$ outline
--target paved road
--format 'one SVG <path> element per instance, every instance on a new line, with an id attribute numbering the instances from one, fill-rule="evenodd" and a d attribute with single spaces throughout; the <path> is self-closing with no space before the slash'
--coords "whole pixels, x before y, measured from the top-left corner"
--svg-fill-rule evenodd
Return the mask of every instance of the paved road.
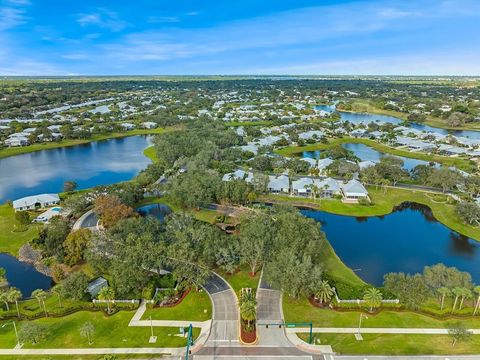
<path id="1" fill-rule="evenodd" d="M 93 211 L 94 210 L 90 210 L 84 214 L 77 220 L 73 226 L 73 230 L 77 230 L 81 228 L 83 228 L 96 229 L 97 225 L 98 219 L 96 215 Z"/>
<path id="2" fill-rule="evenodd" d="M 480 360 L 480 355 L 470 355 L 434 356 L 426 355 L 404 356 L 379 356 L 359 355 L 355 356 L 341 355 L 324 355 L 324 360 Z"/>
<path id="3" fill-rule="evenodd" d="M 208 347 L 239 346 L 239 317 L 237 297 L 231 287 L 220 276 L 213 274 L 209 279 L 204 287 L 211 297 L 213 304 L 212 324 L 211 331 L 205 346 Z"/>

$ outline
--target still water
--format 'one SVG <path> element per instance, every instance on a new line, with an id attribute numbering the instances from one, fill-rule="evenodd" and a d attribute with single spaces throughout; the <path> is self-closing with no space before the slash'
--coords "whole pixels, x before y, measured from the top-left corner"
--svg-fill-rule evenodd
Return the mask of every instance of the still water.
<path id="1" fill-rule="evenodd" d="M 480 243 L 474 240 L 459 234 L 440 223 L 434 218 L 429 208 L 417 204 L 405 203 L 390 214 L 384 216 L 368 217 L 354 217 L 331 214 L 321 211 L 302 209 L 302 214 L 321 223 L 323 230 L 338 256 L 365 281 L 377 286 L 382 285 L 384 274 L 391 272 L 404 272 L 409 273 L 422 272 L 424 266 L 440 263 L 456 267 L 460 270 L 469 272 L 476 283 L 480 283 Z"/>
<path id="2" fill-rule="evenodd" d="M 77 182 L 79 189 L 87 188 L 99 185 L 111 184 L 131 179 L 149 164 L 150 160 L 143 155 L 143 150 L 151 144 L 149 138 L 145 136 L 133 136 L 124 138 L 112 139 L 69 147 L 39 151 L 0 159 L 0 203 L 10 200 L 14 200 L 26 196 L 44 193 L 57 193 L 63 191 L 63 183 L 69 179 Z"/>

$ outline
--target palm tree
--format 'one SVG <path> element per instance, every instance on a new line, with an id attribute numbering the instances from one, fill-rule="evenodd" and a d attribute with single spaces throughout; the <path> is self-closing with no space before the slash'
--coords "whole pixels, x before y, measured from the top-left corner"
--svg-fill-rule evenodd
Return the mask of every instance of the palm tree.
<path id="1" fill-rule="evenodd" d="M 331 299 L 334 294 L 334 290 L 326 280 L 322 280 L 318 285 L 318 286 L 315 292 L 315 298 L 319 300 L 321 304 L 326 303 Z"/>
<path id="2" fill-rule="evenodd" d="M 22 294 L 20 290 L 14 287 L 11 287 L 7 293 L 7 297 L 9 302 L 15 302 L 18 318 L 20 318 L 20 316 L 18 302 L 22 297 Z"/>
<path id="3" fill-rule="evenodd" d="M 446 287 L 441 287 L 437 289 L 437 291 L 441 296 L 441 310 L 443 310 L 445 297 L 451 294 L 451 291 Z"/>
<path id="4" fill-rule="evenodd" d="M 472 293 L 470 289 L 466 288 L 462 288 L 461 301 L 460 300 L 459 310 L 461 310 L 465 299 L 467 298 L 467 299 L 472 297 Z"/>
<path id="5" fill-rule="evenodd" d="M 104 286 L 106 287 L 101 288 L 99 292 L 98 297 L 101 300 L 103 300 L 107 301 L 107 310 L 109 314 L 111 311 L 110 306 L 110 302 L 114 300 L 115 298 L 115 294 L 114 289 L 108 286 Z"/>
<path id="6" fill-rule="evenodd" d="M 453 313 L 456 307 L 458 299 L 462 294 L 462 288 L 456 287 L 452 290 L 452 292 L 455 296 L 454 305 L 453 303 L 452 312 Z"/>
<path id="7" fill-rule="evenodd" d="M 251 326 L 252 322 L 256 320 L 256 308 L 257 302 L 253 291 L 245 291 L 241 293 L 240 302 L 240 313 L 243 320 L 247 322 L 247 329 L 251 330 Z"/>
<path id="8" fill-rule="evenodd" d="M 474 310 L 473 315 L 475 316 L 478 309 L 480 305 L 480 286 L 476 286 L 475 288 L 474 286 L 474 291 L 477 295 L 477 299 Z"/>
<path id="9" fill-rule="evenodd" d="M 6 311 L 9 311 L 8 291 L 9 290 L 5 290 L 0 292 L 0 301 L 4 303 L 6 306 Z"/>
<path id="10" fill-rule="evenodd" d="M 32 292 L 32 296 L 36 298 L 39 303 L 39 307 L 41 308 L 42 303 L 43 305 L 43 306 L 46 318 L 48 316 L 44 300 L 46 299 L 47 295 L 47 293 L 42 289 L 37 289 Z"/>
<path id="11" fill-rule="evenodd" d="M 62 285 L 60 284 L 59 284 L 52 288 L 52 293 L 56 294 L 58 299 L 59 305 L 59 307 L 63 307 L 62 304 L 62 294 L 64 293 L 64 289 Z"/>
<path id="12" fill-rule="evenodd" d="M 378 289 L 374 288 L 369 288 L 365 293 L 363 298 L 368 306 L 370 307 L 370 312 L 372 312 L 374 308 L 378 307 L 381 305 L 382 299 L 383 298 L 381 293 Z"/>

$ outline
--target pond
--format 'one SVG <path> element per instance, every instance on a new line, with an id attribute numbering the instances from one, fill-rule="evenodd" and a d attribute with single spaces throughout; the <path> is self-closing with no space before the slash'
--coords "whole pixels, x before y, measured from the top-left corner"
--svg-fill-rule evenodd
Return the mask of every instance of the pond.
<path id="1" fill-rule="evenodd" d="M 362 162 L 367 160 L 375 162 L 379 162 L 381 158 L 387 154 L 376 150 L 366 145 L 358 143 L 347 143 L 342 145 L 346 149 L 352 151 Z M 399 156 L 394 156 L 401 159 L 402 159 L 404 163 L 404 168 L 409 171 L 413 169 L 416 165 L 428 165 L 429 162 L 422 160 L 410 158 Z M 306 157 L 310 158 L 319 159 L 321 155 L 322 151 L 317 150 L 315 151 L 306 151 L 302 153 L 302 157 Z"/>
<path id="2" fill-rule="evenodd" d="M 361 124 L 359 123 L 367 124 L 371 122 L 386 123 L 390 123 L 400 125 L 404 123 L 402 119 L 391 116 L 368 113 L 362 113 L 339 111 L 341 118 L 341 120 L 348 121 L 355 124 Z M 418 130 L 437 133 L 445 135 L 450 134 L 462 137 L 468 137 L 474 139 L 480 139 L 480 131 L 458 130 L 448 130 L 417 123 L 409 122 L 406 125 Z M 335 105 L 319 105 L 314 108 L 328 112 L 336 111 Z"/>
<path id="3" fill-rule="evenodd" d="M 164 204 L 160 204 L 154 203 L 156 204 L 151 204 L 145 205 L 136 209 L 138 213 L 139 213 L 143 216 L 151 216 L 161 221 L 163 221 L 166 216 L 172 212 L 170 208 L 166 205 Z"/>
<path id="4" fill-rule="evenodd" d="M 28 298 L 34 290 L 39 289 L 47 290 L 54 284 L 51 278 L 37 271 L 33 265 L 28 263 L 22 262 L 12 255 L 4 253 L 0 253 L 0 266 L 6 270 L 6 276 L 10 286 L 18 288 L 22 293 L 24 298 Z"/>
<path id="5" fill-rule="evenodd" d="M 301 214 L 320 222 L 328 240 L 344 263 L 353 270 L 364 280 L 376 286 L 382 285 L 384 274 L 391 272 L 399 272 L 414 273 L 423 271 L 424 266 L 442 263 L 448 266 L 456 266 L 459 270 L 469 272 L 476 283 L 480 283 L 480 243 L 450 229 L 437 221 L 428 207 L 411 203 L 405 203 L 398 207 L 390 214 L 384 216 L 368 217 L 354 217 L 338 215 L 314 210 L 302 209 Z"/>
<path id="6" fill-rule="evenodd" d="M 14 200 L 26 196 L 44 193 L 57 193 L 63 191 L 63 183 L 68 180 L 76 181 L 79 189 L 89 188 L 94 186 L 111 184 L 131 179 L 149 164 L 150 160 L 143 155 L 143 150 L 150 145 L 150 139 L 145 136 L 133 136 L 131 137 L 112 139 L 74 146 L 33 152 L 0 159 L 0 203 L 10 200 Z"/>

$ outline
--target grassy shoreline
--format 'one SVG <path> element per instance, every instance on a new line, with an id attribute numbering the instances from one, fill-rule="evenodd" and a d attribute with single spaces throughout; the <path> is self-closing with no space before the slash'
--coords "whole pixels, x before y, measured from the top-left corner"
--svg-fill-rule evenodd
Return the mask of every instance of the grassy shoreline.
<path id="1" fill-rule="evenodd" d="M 371 113 L 381 115 L 392 116 L 400 119 L 407 122 L 412 122 L 408 120 L 408 114 L 392 110 L 379 109 L 373 105 L 367 100 L 356 100 L 352 102 L 352 110 L 347 110 L 339 109 L 340 111 L 356 113 Z M 480 131 L 480 124 L 472 124 L 467 126 L 455 127 L 448 126 L 446 123 L 446 120 L 430 116 L 427 116 L 427 120 L 423 122 L 423 124 L 442 129 L 456 131 L 454 130 L 459 130 Z"/>
<path id="2" fill-rule="evenodd" d="M 456 158 L 438 155 L 434 155 L 418 152 L 412 152 L 393 148 L 370 139 L 361 138 L 345 137 L 346 138 L 330 139 L 328 143 L 319 143 L 303 146 L 291 146 L 285 147 L 276 151 L 279 154 L 284 155 L 294 155 L 304 151 L 325 150 L 341 144 L 350 143 L 362 144 L 384 153 L 409 158 L 427 161 L 433 161 L 448 166 L 454 166 L 462 170 L 473 172 L 475 168 L 475 164 L 470 160 L 460 158 Z"/>
<path id="3" fill-rule="evenodd" d="M 92 142 L 101 141 L 110 139 L 127 137 L 141 135 L 151 135 L 160 134 L 169 131 L 173 131 L 177 128 L 172 127 L 170 128 L 144 129 L 139 129 L 123 132 L 115 132 L 106 134 L 96 135 L 88 139 L 72 139 L 40 144 L 36 144 L 20 147 L 13 147 L 0 150 L 0 159 L 8 157 L 37 151 L 68 147 L 85 144 Z"/>

